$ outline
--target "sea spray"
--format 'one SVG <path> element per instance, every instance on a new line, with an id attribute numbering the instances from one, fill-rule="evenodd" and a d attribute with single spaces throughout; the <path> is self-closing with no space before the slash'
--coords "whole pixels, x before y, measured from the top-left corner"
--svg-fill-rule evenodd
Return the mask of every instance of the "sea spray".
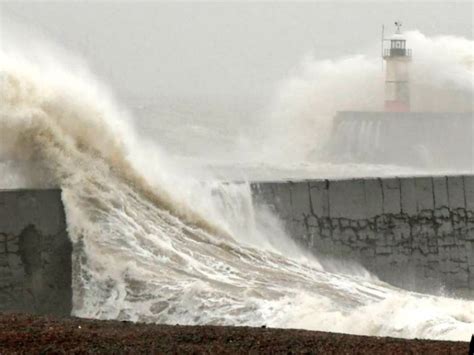
<path id="1" fill-rule="evenodd" d="M 250 188 L 245 184 L 197 182 L 174 174 L 151 143 L 143 146 L 120 109 L 91 77 L 72 73 L 56 61 L 46 69 L 23 58 L 20 62 L 1 52 L 0 124 L 3 136 L 12 138 L 7 151 L 36 161 L 45 167 L 49 180 L 62 188 L 69 234 L 74 243 L 73 260 L 73 313 L 81 317 L 184 324 L 222 324 L 304 328 L 365 334 L 466 340 L 472 330 L 474 319 L 472 302 L 412 293 L 392 287 L 369 277 L 328 272 L 313 258 L 286 247 L 290 242 L 283 243 L 284 232 L 268 211 L 262 212 L 251 203 Z M 387 322 L 387 313 L 396 322 Z"/>
<path id="2" fill-rule="evenodd" d="M 332 121 L 338 111 L 383 111 L 385 74 L 382 68 L 382 58 L 358 54 L 357 55 L 333 59 L 317 60 L 311 55 L 306 56 L 290 75 L 279 83 L 275 96 L 261 120 L 257 138 L 258 144 L 254 150 L 260 154 L 258 159 L 282 165 L 295 165 L 295 162 L 315 165 L 334 162 L 325 154 L 332 127 Z M 404 32 L 407 44 L 413 51 L 410 69 L 411 111 L 436 112 L 471 112 L 474 83 L 474 63 L 473 40 L 451 36 L 428 37 L 418 31 Z M 352 131 L 355 136 L 362 132 Z M 337 144 L 348 144 L 341 142 Z"/>

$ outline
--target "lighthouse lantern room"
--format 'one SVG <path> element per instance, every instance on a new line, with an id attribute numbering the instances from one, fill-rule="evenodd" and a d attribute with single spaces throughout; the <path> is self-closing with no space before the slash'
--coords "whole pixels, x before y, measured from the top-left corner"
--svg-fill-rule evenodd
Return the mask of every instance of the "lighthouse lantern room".
<path id="1" fill-rule="evenodd" d="M 406 112 L 410 111 L 409 71 L 409 64 L 411 60 L 411 49 L 406 49 L 406 41 L 400 31 L 401 22 L 394 22 L 397 29 L 395 34 L 388 39 L 383 38 L 383 43 L 389 42 L 390 46 L 387 48 L 383 45 L 383 58 L 386 63 L 385 86 L 385 111 L 394 112 Z"/>

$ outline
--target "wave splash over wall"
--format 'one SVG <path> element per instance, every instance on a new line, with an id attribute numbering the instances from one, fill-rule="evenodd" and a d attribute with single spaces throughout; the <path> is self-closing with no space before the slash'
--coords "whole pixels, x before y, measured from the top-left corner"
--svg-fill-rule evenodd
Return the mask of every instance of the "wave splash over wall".
<path id="1" fill-rule="evenodd" d="M 371 112 L 384 111 L 384 90 L 385 70 L 379 50 L 375 50 L 373 55 L 360 54 L 333 59 L 316 60 L 313 55 L 308 55 L 278 87 L 276 94 L 266 116 L 262 118 L 261 130 L 264 144 L 260 144 L 262 156 L 271 161 L 277 161 L 283 164 L 306 161 L 308 164 L 337 163 L 334 157 L 327 156 L 328 145 L 347 146 L 347 141 L 331 142 L 331 136 L 333 119 L 339 111 L 352 111 Z M 408 48 L 413 50 L 412 61 L 409 66 L 411 111 L 429 113 L 452 112 L 473 112 L 472 102 L 474 83 L 474 64 L 473 41 L 465 38 L 453 36 L 443 36 L 429 37 L 416 30 L 403 33 Z M 365 142 L 364 127 L 358 124 L 347 129 L 350 139 Z M 409 159 L 400 153 L 397 159 L 405 166 L 411 166 Z M 429 166 L 428 173 L 441 169 L 435 163 Z M 397 145 L 390 142 L 382 142 L 388 149 Z M 384 162 L 392 161 L 390 156 L 382 156 Z M 357 158 L 353 157 L 347 161 L 357 162 Z M 415 166 L 416 170 L 422 170 L 419 166 Z M 357 169 L 350 169 L 351 174 Z M 459 137 L 452 137 L 453 141 Z"/>
<path id="2" fill-rule="evenodd" d="M 474 302 L 412 293 L 392 287 L 361 272 L 334 273 L 324 270 L 318 262 L 293 246 L 272 214 L 252 204 L 249 186 L 245 184 L 202 183 L 181 175 L 178 169 L 161 154 L 158 147 L 137 137 L 127 117 L 101 85 L 83 69 L 64 66 L 51 58 L 30 62 L 17 53 L 3 51 L 0 55 L 0 151 L 3 156 L 36 161 L 46 170 L 47 182 L 62 187 L 69 233 L 74 243 L 73 268 L 74 314 L 81 317 L 184 324 L 211 324 L 294 327 L 362 334 L 468 340 L 474 323 Z"/>

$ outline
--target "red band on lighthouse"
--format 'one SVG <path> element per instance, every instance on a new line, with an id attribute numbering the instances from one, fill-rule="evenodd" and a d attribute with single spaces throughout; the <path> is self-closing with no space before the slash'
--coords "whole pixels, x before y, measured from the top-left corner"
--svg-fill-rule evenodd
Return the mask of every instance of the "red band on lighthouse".
<path id="1" fill-rule="evenodd" d="M 392 112 L 409 112 L 410 110 L 410 108 L 409 103 L 400 101 L 385 101 L 385 111 Z"/>

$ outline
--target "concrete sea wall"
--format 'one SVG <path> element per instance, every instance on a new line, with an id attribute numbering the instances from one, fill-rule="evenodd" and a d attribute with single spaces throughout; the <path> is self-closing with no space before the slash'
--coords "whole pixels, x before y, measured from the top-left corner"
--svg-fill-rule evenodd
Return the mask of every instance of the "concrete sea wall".
<path id="1" fill-rule="evenodd" d="M 321 180 L 290 182 L 265 182 L 252 184 L 254 200 L 258 203 L 268 205 L 284 222 L 288 233 L 299 243 L 324 260 L 328 257 L 356 261 L 383 280 L 405 288 L 422 291 L 435 291 L 441 288 L 461 295 L 474 296 L 474 176 L 451 176 L 443 177 L 372 178 L 334 181 Z"/>
<path id="2" fill-rule="evenodd" d="M 329 265 L 333 258 L 358 262 L 381 279 L 404 288 L 422 291 L 436 291 L 441 288 L 459 295 L 474 296 L 474 176 L 375 178 L 330 181 L 323 180 L 252 183 L 253 201 L 269 206 L 281 219 L 292 238 L 319 257 L 323 264 Z M 0 311 L 23 311 L 31 313 L 69 315 L 72 308 L 72 244 L 69 240 L 60 190 L 13 190 L 0 192 Z"/>
<path id="3" fill-rule="evenodd" d="M 354 112 L 346 111 L 337 113 L 333 123 L 333 129 L 327 151 L 331 160 L 385 164 L 406 165 L 417 167 L 454 169 L 466 171 L 466 168 L 471 167 L 474 160 L 474 152 L 472 148 L 472 144 L 474 137 L 474 117 L 472 112 L 459 113 L 449 112 L 440 113 L 430 112 Z"/>
<path id="4" fill-rule="evenodd" d="M 72 309 L 71 262 L 72 246 L 67 234 L 64 210 L 62 203 L 60 190 L 13 190 L 11 191 L 0 191 L 0 311 L 20 311 L 43 314 L 69 315 Z"/>

